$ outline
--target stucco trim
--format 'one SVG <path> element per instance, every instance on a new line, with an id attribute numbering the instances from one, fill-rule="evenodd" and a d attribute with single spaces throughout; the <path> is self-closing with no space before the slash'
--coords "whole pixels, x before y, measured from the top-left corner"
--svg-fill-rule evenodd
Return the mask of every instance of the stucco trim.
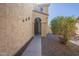
<path id="1" fill-rule="evenodd" d="M 49 14 L 42 12 L 37 11 L 35 10 L 31 10 L 34 12 L 40 13 L 41 14 L 49 16 L 47 15 Z"/>

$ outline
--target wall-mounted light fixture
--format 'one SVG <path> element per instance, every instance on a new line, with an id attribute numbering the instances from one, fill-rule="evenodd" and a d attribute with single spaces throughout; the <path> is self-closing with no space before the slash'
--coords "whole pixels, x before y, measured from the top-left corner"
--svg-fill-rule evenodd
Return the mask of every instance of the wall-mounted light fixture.
<path id="1" fill-rule="evenodd" d="M 30 20 L 30 17 L 28 17 L 28 20 Z"/>
<path id="2" fill-rule="evenodd" d="M 24 22 L 24 19 L 21 21 Z"/>
<path id="3" fill-rule="evenodd" d="M 27 16 L 25 20 L 27 21 Z"/>

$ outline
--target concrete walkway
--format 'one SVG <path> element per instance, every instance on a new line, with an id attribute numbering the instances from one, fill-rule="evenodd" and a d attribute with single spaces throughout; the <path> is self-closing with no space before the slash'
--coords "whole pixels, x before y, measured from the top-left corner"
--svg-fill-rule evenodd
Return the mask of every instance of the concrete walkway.
<path id="1" fill-rule="evenodd" d="M 41 39 L 40 35 L 36 35 L 32 41 L 30 43 L 22 55 L 23 56 L 41 56 Z"/>

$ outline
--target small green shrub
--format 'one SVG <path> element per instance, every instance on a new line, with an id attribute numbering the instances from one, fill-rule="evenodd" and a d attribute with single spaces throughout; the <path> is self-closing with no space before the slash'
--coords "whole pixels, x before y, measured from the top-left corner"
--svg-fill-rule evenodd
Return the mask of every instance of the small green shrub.
<path id="1" fill-rule="evenodd" d="M 71 16 L 71 17 L 57 16 L 59 17 L 56 17 L 52 19 L 50 24 L 52 32 L 54 33 L 52 34 L 62 35 L 63 37 L 63 43 L 65 43 L 70 39 L 71 39 L 72 34 L 73 36 L 74 31 L 76 28 L 75 23 L 76 25 L 76 18 Z"/>

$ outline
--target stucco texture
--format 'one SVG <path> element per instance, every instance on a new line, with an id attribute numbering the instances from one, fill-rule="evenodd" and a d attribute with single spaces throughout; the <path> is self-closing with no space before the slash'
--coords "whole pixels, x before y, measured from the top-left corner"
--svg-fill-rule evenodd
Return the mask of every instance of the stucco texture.
<path id="1" fill-rule="evenodd" d="M 30 4 L 0 4 L 0 55 L 14 55 L 25 43 L 29 41 L 29 39 L 33 36 L 32 31 L 32 24 L 31 19 L 32 21 L 31 17 L 32 19 L 32 5 Z M 30 17 L 30 20 L 28 20 L 28 17 Z M 27 22 L 26 20 L 27 17 Z M 23 21 L 24 19 L 24 23 Z"/>
<path id="2" fill-rule="evenodd" d="M 1 4 L 0 5 L 0 55 L 15 55 L 17 52 L 18 51 L 23 47 L 25 43 L 27 43 L 30 39 L 30 38 L 34 36 L 34 21 L 36 17 L 40 17 L 41 21 L 41 36 L 46 36 L 48 28 L 47 25 L 48 27 L 48 20 L 47 22 L 48 18 L 48 15 L 40 14 L 42 13 L 33 12 L 33 4 L 27 4 L 29 3 L 25 4 L 23 3 L 24 4 L 20 3 L 15 4 L 17 3 L 3 3 Z"/>

